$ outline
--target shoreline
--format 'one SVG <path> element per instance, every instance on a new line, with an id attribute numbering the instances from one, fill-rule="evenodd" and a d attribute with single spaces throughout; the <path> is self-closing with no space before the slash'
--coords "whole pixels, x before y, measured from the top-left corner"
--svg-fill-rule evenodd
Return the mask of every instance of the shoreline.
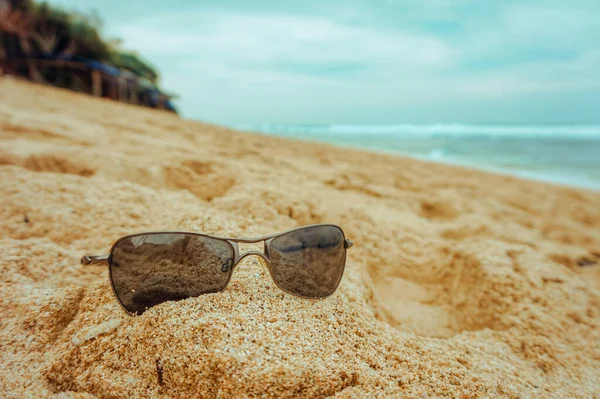
<path id="1" fill-rule="evenodd" d="M 573 179 L 567 176 L 561 177 L 551 174 L 540 172 L 531 172 L 524 170 L 478 163 L 465 160 L 446 158 L 442 159 L 429 155 L 424 155 L 412 152 L 386 149 L 347 144 L 334 140 L 321 140 L 310 137 L 294 136 L 287 136 L 273 132 L 269 132 L 256 130 L 242 130 L 240 131 L 270 137 L 276 137 L 291 140 L 298 140 L 305 143 L 326 144 L 332 145 L 341 148 L 345 148 L 377 154 L 395 155 L 401 157 L 443 165 L 454 166 L 505 176 L 514 177 L 534 182 L 543 183 L 569 188 L 589 190 L 595 192 L 600 192 L 600 180 L 596 180 L 577 177 Z M 593 139 L 600 138 L 593 136 Z M 411 137 L 407 135 L 406 138 Z"/>

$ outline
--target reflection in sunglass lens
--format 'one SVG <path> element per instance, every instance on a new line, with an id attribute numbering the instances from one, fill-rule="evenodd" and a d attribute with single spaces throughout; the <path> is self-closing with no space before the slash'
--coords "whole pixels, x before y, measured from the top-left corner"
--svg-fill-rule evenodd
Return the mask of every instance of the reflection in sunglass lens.
<path id="1" fill-rule="evenodd" d="M 143 234 L 127 238 L 118 242 L 111 253 L 110 274 L 116 295 L 126 310 L 132 313 L 141 314 L 148 308 L 167 301 L 175 301 L 208 293 L 221 291 L 227 284 L 233 263 L 234 249 L 228 241 L 198 235 L 179 233 L 161 233 L 159 234 Z"/>
<path id="2" fill-rule="evenodd" d="M 271 263 L 270 269 L 272 277 L 280 288 L 294 294 L 307 297 L 324 297 L 334 292 L 340 282 L 344 269 L 346 253 L 344 243 L 344 236 L 340 227 L 328 226 L 314 226 L 290 232 L 275 238 L 271 242 L 269 252 Z"/>

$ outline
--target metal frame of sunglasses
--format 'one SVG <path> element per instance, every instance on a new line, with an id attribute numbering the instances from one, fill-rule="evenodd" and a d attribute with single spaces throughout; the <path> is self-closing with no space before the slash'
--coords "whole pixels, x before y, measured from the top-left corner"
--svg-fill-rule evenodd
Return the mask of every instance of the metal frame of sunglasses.
<path id="1" fill-rule="evenodd" d="M 314 224 L 299 227 L 282 232 L 253 238 L 245 237 L 238 238 L 224 237 L 200 233 L 184 231 L 157 231 L 137 233 L 124 236 L 114 242 L 108 254 L 102 255 L 84 255 L 81 259 L 81 265 L 105 265 L 109 266 L 109 276 L 112 289 L 116 299 L 126 313 L 132 316 L 139 314 L 127 309 L 120 299 L 113 280 L 112 265 L 113 253 L 118 244 L 126 240 L 141 236 L 178 234 L 190 236 L 204 237 L 225 242 L 229 244 L 233 250 L 233 261 L 227 271 L 229 274 L 223 288 L 216 292 L 221 292 L 226 289 L 230 281 L 234 271 L 240 261 L 249 256 L 258 256 L 260 263 L 269 273 L 272 279 L 278 288 L 287 293 L 298 297 L 314 299 L 319 299 L 327 297 L 333 294 L 337 289 L 344 273 L 346 257 L 346 250 L 353 246 L 353 242 L 346 238 L 344 231 L 338 226 L 334 224 Z M 337 229 L 341 232 L 343 241 L 343 262 L 338 282 L 331 292 L 327 295 L 315 296 L 304 295 L 292 292 L 280 286 L 273 275 L 271 257 L 271 243 L 276 239 L 291 233 L 316 228 L 319 227 L 332 227 Z M 254 250 L 251 250 L 240 253 L 238 243 L 249 244 L 264 242 L 263 252 Z M 203 294 L 192 296 L 195 297 Z"/>

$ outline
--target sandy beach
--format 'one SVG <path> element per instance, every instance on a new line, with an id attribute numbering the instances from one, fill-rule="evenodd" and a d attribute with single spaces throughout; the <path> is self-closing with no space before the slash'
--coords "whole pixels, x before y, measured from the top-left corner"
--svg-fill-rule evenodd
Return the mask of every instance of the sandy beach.
<path id="1" fill-rule="evenodd" d="M 600 398 L 600 193 L 376 153 L 246 133 L 183 119 L 171 114 L 0 77 L 0 271 L 0 396 L 12 398 L 240 398 L 245 397 L 362 398 L 366 397 L 453 398 Z M 139 317 L 127 317 L 113 297 L 105 266 L 81 266 L 78 259 L 86 253 L 106 253 L 113 241 L 126 234 L 155 230 L 186 230 L 226 236 L 258 236 L 321 221 L 340 225 L 356 245 L 349 251 L 345 274 L 337 293 L 324 300 L 305 300 L 282 293 L 253 257 L 244 259 L 224 292 L 155 306 Z"/>

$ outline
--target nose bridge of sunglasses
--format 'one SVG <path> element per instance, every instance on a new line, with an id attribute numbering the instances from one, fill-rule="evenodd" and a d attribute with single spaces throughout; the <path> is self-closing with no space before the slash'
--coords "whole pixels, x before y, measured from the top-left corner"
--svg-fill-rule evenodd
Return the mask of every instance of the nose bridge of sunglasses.
<path id="1" fill-rule="evenodd" d="M 238 264 L 243 260 L 248 257 L 256 259 L 259 264 L 267 271 L 266 266 L 268 259 L 266 255 L 263 251 L 264 247 L 263 243 L 254 243 L 250 244 L 246 243 L 239 243 L 239 251 Z M 255 261 L 251 263 L 256 263 Z"/>

